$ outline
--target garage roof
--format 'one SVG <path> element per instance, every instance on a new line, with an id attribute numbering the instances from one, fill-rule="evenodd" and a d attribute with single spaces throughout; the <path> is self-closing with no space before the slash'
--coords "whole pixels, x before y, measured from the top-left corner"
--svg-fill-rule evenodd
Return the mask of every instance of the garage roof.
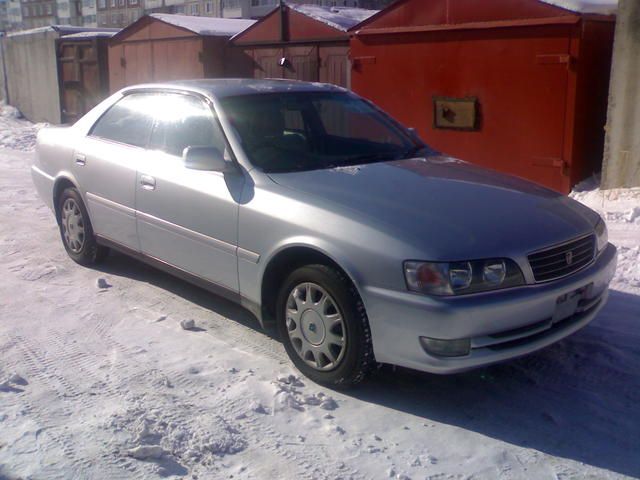
<path id="1" fill-rule="evenodd" d="M 345 32 L 378 12 L 377 10 L 372 10 L 359 8 L 337 7 L 328 7 L 313 5 L 303 5 L 287 4 L 290 8 L 334 28 Z"/>
<path id="2" fill-rule="evenodd" d="M 617 13 L 618 5 L 618 0 L 540 0 L 546 3 L 579 13 L 588 13 L 606 15 L 612 15 Z"/>
<path id="3" fill-rule="evenodd" d="M 172 25 L 186 29 L 203 36 L 233 36 L 243 31 L 255 23 L 255 20 L 202 17 L 172 14 L 155 13 L 150 15 L 151 17 Z"/>

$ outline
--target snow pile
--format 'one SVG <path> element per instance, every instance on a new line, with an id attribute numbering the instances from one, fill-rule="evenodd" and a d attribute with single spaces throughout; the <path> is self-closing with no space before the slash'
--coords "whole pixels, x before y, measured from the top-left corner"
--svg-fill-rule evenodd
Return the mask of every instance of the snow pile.
<path id="1" fill-rule="evenodd" d="M 339 7 L 326 7 L 314 5 L 308 5 L 289 5 L 291 9 L 310 17 L 336 29 L 343 31 L 347 31 L 370 17 L 379 11 L 359 8 Z"/>
<path id="2" fill-rule="evenodd" d="M 200 35 L 209 36 L 233 36 L 243 31 L 248 28 L 256 22 L 255 20 L 234 19 L 207 17 L 202 17 L 172 14 L 154 13 L 149 16 L 169 24 L 189 30 Z"/>
<path id="3" fill-rule="evenodd" d="M 105 424 L 106 429 L 116 435 L 120 432 L 125 432 L 127 437 L 119 450 L 120 454 L 142 460 L 157 460 L 164 457 L 171 458 L 183 466 L 203 465 L 207 466 L 212 465 L 222 457 L 239 453 L 247 447 L 247 443 L 240 431 L 210 409 L 204 409 L 188 403 L 177 404 L 172 401 L 150 404 L 147 399 L 141 398 L 136 399 L 130 407 L 121 412 L 112 414 Z"/>
<path id="4" fill-rule="evenodd" d="M 618 0 L 540 0 L 546 3 L 575 12 L 582 13 L 588 13 L 606 15 L 613 15 L 617 13 L 618 7 Z"/>
<path id="5" fill-rule="evenodd" d="M 33 124 L 23 119 L 22 115 L 19 110 L 10 105 L 0 102 L 0 147 L 23 151 L 32 151 L 35 147 L 37 131 L 45 125 L 43 124 Z"/>
<path id="6" fill-rule="evenodd" d="M 280 412 L 293 410 L 303 412 L 309 407 L 318 407 L 321 409 L 329 411 L 336 410 L 338 406 L 337 402 L 331 397 L 322 392 L 310 394 L 304 392 L 305 385 L 298 376 L 291 375 L 281 376 L 274 382 L 276 389 L 274 396 L 274 412 Z"/>

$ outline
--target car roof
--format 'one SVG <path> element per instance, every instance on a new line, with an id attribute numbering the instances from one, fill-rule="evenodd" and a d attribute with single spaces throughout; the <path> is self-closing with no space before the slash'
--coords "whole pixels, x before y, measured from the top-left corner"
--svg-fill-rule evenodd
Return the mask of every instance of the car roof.
<path id="1" fill-rule="evenodd" d="M 294 80 L 276 79 L 246 79 L 237 78 L 233 79 L 205 79 L 174 81 L 166 83 L 136 85 L 123 89 L 123 93 L 148 89 L 185 89 L 208 95 L 219 99 L 234 96 L 257 94 L 291 92 L 343 92 L 347 90 L 334 85 L 316 82 L 306 82 Z"/>

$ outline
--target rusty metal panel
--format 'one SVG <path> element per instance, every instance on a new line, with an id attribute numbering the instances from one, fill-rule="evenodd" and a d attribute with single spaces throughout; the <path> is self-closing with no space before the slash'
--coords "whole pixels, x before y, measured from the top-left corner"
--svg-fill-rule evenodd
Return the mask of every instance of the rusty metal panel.
<path id="1" fill-rule="evenodd" d="M 437 129 L 472 130 L 477 130 L 478 99 L 476 97 L 456 98 L 451 97 L 433 96 L 433 127 Z"/>

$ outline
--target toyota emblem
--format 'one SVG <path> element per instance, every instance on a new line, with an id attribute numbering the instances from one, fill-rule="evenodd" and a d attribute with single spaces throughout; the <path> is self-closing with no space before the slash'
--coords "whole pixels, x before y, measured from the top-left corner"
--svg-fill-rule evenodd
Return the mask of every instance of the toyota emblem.
<path id="1" fill-rule="evenodd" d="M 573 253 L 572 251 L 568 251 L 565 255 L 566 264 L 570 266 L 573 262 Z"/>

